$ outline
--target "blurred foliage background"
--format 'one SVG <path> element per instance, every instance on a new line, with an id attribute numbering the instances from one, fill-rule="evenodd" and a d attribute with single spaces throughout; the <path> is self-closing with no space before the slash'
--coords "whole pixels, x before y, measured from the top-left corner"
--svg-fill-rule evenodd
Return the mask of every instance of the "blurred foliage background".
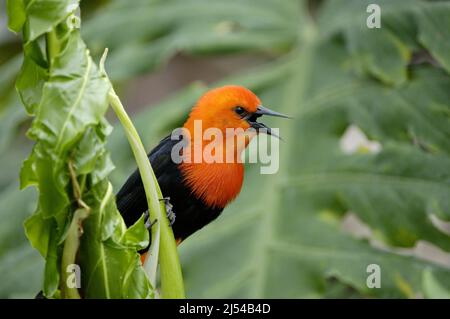
<path id="1" fill-rule="evenodd" d="M 219 219 L 193 236 L 179 247 L 188 297 L 276 297 L 280 298 L 365 297 L 450 298 L 450 48 L 450 2 L 409 0 L 334 0 L 312 1 L 290 0 L 134 0 L 82 1 L 82 35 L 97 60 L 105 47 L 110 48 L 107 69 L 134 120 L 148 150 L 173 129 L 182 124 L 190 108 L 207 88 L 225 84 L 242 84 L 255 91 L 268 107 L 295 117 L 291 122 L 272 120 L 269 125 L 279 127 L 285 142 L 280 145 L 280 171 L 274 175 L 260 175 L 258 165 L 248 165 L 242 194 Z M 31 146 L 24 135 L 29 121 L 14 89 L 14 82 L 21 63 L 20 38 L 6 29 L 6 15 L 2 1 L 0 20 L 0 224 L 0 298 L 33 297 L 40 288 L 44 262 L 24 237 L 22 222 L 35 208 L 36 195 L 33 189 L 18 191 L 18 171 Z M 133 158 L 122 131 L 117 127 L 110 139 L 110 149 L 116 168 L 112 177 L 116 190 L 134 168 Z M 366 8 L 371 3 L 380 4 L 382 25 L 381 29 L 368 29 Z M 381 289 L 368 289 L 366 267 L 377 263 L 381 268 Z"/>

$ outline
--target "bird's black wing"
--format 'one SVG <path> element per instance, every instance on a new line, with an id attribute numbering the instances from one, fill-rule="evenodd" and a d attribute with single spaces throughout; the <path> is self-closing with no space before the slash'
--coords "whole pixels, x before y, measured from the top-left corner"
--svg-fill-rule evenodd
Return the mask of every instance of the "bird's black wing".
<path id="1" fill-rule="evenodd" d="M 173 206 L 173 211 L 176 216 L 174 224 L 172 226 L 174 233 L 176 239 L 184 239 L 219 216 L 223 208 L 208 207 L 201 199 L 196 198 L 189 187 L 185 185 L 183 175 L 177 164 L 172 161 L 171 157 L 172 147 L 180 141 L 174 140 L 169 136 L 161 141 L 149 154 L 149 158 L 163 195 L 170 198 L 170 202 Z M 133 225 L 142 215 L 148 208 L 145 192 L 138 169 L 128 179 L 116 196 L 116 203 L 118 208 L 122 215 L 127 226 Z"/>

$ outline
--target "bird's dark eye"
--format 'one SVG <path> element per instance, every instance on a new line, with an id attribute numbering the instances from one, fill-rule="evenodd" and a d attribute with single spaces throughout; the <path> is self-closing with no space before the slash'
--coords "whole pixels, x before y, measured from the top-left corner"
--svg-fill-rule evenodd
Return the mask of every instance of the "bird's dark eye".
<path id="1" fill-rule="evenodd" d="M 243 107 L 239 106 L 236 106 L 234 110 L 237 115 L 238 113 L 238 115 L 243 117 L 244 116 L 248 113 L 247 112 Z"/>

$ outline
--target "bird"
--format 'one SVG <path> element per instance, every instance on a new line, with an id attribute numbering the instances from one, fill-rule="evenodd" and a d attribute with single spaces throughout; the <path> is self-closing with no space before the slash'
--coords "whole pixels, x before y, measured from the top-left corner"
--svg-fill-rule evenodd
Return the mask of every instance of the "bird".
<path id="1" fill-rule="evenodd" d="M 158 145 L 147 154 L 163 195 L 171 225 L 177 245 L 194 233 L 216 219 L 228 204 L 232 202 L 240 193 L 244 179 L 244 164 L 238 159 L 253 137 L 262 132 L 277 137 L 270 128 L 257 120 L 262 116 L 271 116 L 289 118 L 288 116 L 271 110 L 263 106 L 257 95 L 245 87 L 236 85 L 226 85 L 208 91 L 201 96 L 193 107 L 182 129 L 181 138 L 175 139 L 171 133 L 161 140 Z M 116 205 L 128 227 L 132 225 L 144 214 L 149 215 L 147 202 L 143 185 L 139 171 L 136 169 L 128 178 L 116 195 Z M 219 137 L 214 138 L 214 147 L 211 147 L 212 139 L 198 143 L 198 135 L 202 137 L 211 128 Z M 197 152 L 204 154 L 208 147 L 214 149 L 210 152 L 216 160 L 212 161 L 205 158 L 194 160 Z M 182 140 L 184 148 L 177 152 L 172 152 Z M 174 160 L 174 154 L 179 155 L 179 159 Z M 235 130 L 236 134 L 230 134 L 230 129 Z M 146 225 L 153 225 L 149 221 Z"/>

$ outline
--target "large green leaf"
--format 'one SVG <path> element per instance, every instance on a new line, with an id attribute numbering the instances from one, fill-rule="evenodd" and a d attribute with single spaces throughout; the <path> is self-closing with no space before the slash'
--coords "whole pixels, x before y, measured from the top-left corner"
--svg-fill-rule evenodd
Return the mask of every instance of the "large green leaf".
<path id="1" fill-rule="evenodd" d="M 347 211 L 352 211 L 371 228 L 376 238 L 387 245 L 411 247 L 419 240 L 426 240 L 449 251 L 450 237 L 431 225 L 430 213 L 449 221 L 449 199 L 448 169 L 450 162 L 445 152 L 447 140 L 440 140 L 441 146 L 437 154 L 426 153 L 407 136 L 408 129 L 414 129 L 425 143 L 436 145 L 441 134 L 448 134 L 448 126 L 439 125 L 442 114 L 432 106 L 448 102 L 449 77 L 438 70 L 417 70 L 417 80 L 403 90 L 388 89 L 374 82 L 351 83 L 352 78 L 336 77 L 334 85 L 323 85 L 325 81 L 305 81 L 321 74 L 315 72 L 326 64 L 331 74 L 344 62 L 336 58 L 336 48 L 329 46 L 316 49 L 310 53 L 300 53 L 286 83 L 275 84 L 270 91 L 262 90 L 263 101 L 268 105 L 278 105 L 281 112 L 295 115 L 291 123 L 276 122 L 286 142 L 280 144 L 280 171 L 274 176 L 260 174 L 258 167 L 247 167 L 246 182 L 241 196 L 217 221 L 181 245 L 187 290 L 193 297 L 323 297 L 329 293 L 327 281 L 333 278 L 357 290 L 360 294 L 387 297 L 414 297 L 425 293 L 421 278 L 424 269 L 430 269 L 446 280 L 450 280 L 450 270 L 410 257 L 406 257 L 374 248 L 367 242 L 356 239 L 342 230 L 340 221 Z M 351 124 L 357 124 L 368 134 L 382 141 L 382 151 L 376 154 L 346 154 L 339 148 L 339 141 L 346 127 Z M 366 287 L 367 267 L 370 263 L 380 265 L 382 272 L 382 289 L 370 289 Z M 417 110 L 418 82 L 422 89 L 424 110 Z M 410 96 L 408 102 L 391 98 L 404 95 Z M 311 89 L 311 85 L 321 84 L 321 89 Z M 425 112 L 422 117 L 417 117 L 416 111 Z M 427 121 L 434 123 L 434 128 L 428 127 Z M 423 91 L 427 87 L 434 89 L 429 92 Z"/>
<path id="2" fill-rule="evenodd" d="M 268 89 L 256 89 L 265 104 L 296 117 L 289 124 L 280 120 L 272 122 L 280 131 L 286 141 L 280 145 L 280 171 L 274 176 L 260 175 L 258 167 L 247 167 L 246 182 L 242 196 L 216 221 L 182 245 L 187 292 L 194 297 L 323 297 L 329 294 L 329 281 L 333 279 L 354 289 L 364 296 L 397 297 L 432 296 L 428 271 L 444 281 L 450 281 L 450 269 L 410 256 L 399 255 L 390 250 L 395 247 L 412 247 L 420 240 L 428 241 L 445 250 L 450 251 L 450 236 L 437 228 L 431 221 L 431 214 L 450 221 L 449 146 L 449 97 L 450 77 L 440 69 L 425 65 L 407 69 L 405 63 L 398 65 L 403 81 L 397 82 L 391 68 L 381 59 L 373 65 L 379 65 L 379 73 L 370 68 L 365 71 L 386 83 L 387 78 L 404 85 L 393 89 L 362 75 L 356 76 L 348 66 L 360 62 L 352 57 L 353 49 L 333 37 L 324 41 L 318 32 L 300 44 L 290 63 L 291 68 Z M 381 151 L 375 153 L 359 152 L 348 154 L 340 148 L 340 139 L 349 125 L 356 125 L 370 138 L 381 142 Z M 342 229 L 341 222 L 349 210 L 372 230 L 372 239 L 390 247 L 388 251 L 373 247 L 369 242 L 355 238 Z M 367 268 L 371 264 L 380 265 L 382 274 L 381 289 L 370 289 L 366 286 Z M 375 41 L 371 46 L 376 47 L 381 35 L 367 39 L 357 33 L 357 41 Z M 415 35 L 416 46 L 422 32 L 416 20 L 411 20 L 419 30 Z M 445 20 L 435 19 L 435 23 L 445 29 Z M 392 30 L 380 29 L 390 37 L 395 35 Z M 387 58 L 393 58 L 396 54 L 390 53 Z M 274 66 L 267 66 L 268 73 Z M 401 43 L 400 36 L 395 41 Z"/>
<path id="3" fill-rule="evenodd" d="M 206 4 L 204 0 L 134 1 L 131 7 L 128 1 L 120 0 L 113 2 L 85 24 L 83 31 L 89 45 L 95 51 L 101 51 L 105 46 L 111 49 L 110 56 L 107 62 L 111 77 L 115 80 L 122 80 L 162 64 L 179 51 L 201 54 L 207 54 L 223 52 L 249 51 L 278 52 L 288 49 L 295 40 L 300 7 L 296 1 L 253 0 L 239 1 L 229 1 L 211 0 Z M 132 24 L 129 17 L 133 17 Z"/>
<path id="4" fill-rule="evenodd" d="M 267 105 L 294 116 L 291 122 L 280 120 L 271 123 L 280 127 L 285 143 L 280 144 L 280 171 L 274 176 L 260 175 L 258 167 L 247 166 L 245 186 L 240 197 L 219 219 L 182 244 L 181 251 L 188 295 L 192 297 L 324 297 L 333 295 L 332 291 L 346 287 L 357 296 L 408 297 L 442 295 L 428 273 L 450 282 L 450 270 L 428 261 L 395 253 L 395 247 L 412 247 L 420 240 L 428 241 L 446 251 L 450 251 L 450 237 L 431 222 L 431 214 L 445 220 L 450 220 L 449 198 L 450 193 L 449 176 L 449 76 L 438 68 L 428 65 L 409 67 L 411 56 L 421 45 L 419 41 L 425 32 L 420 26 L 420 7 L 398 2 L 389 5 L 386 1 L 388 27 L 380 30 L 373 36 L 366 30 L 349 25 L 346 19 L 337 19 L 332 29 L 339 33 L 321 32 L 308 24 L 302 24 L 299 47 L 287 57 L 245 75 L 233 77 L 222 82 L 243 84 L 255 90 Z M 143 136 L 161 136 L 171 128 L 165 123 L 180 123 L 186 115 L 163 111 L 168 108 L 187 111 L 194 98 L 183 95 L 139 116 Z M 373 154 L 364 150 L 349 154 L 340 148 L 341 137 L 350 125 L 357 125 L 369 138 L 381 142 L 381 151 Z M 381 249 L 344 231 L 340 224 L 350 210 L 371 230 L 372 240 L 383 243 L 386 248 Z M 341 6 L 331 1 L 323 8 L 324 16 L 330 12 L 339 17 L 366 16 L 365 9 L 358 1 L 346 1 L 347 6 Z M 366 286 L 367 268 L 371 264 L 379 264 L 382 274 L 382 289 L 370 289 Z M 154 117 L 166 119 L 155 127 L 146 125 Z M 373 56 L 368 61 L 357 58 L 367 53 Z M 157 142 L 153 137 L 148 147 Z M 319 22 L 327 20 L 319 15 Z M 446 20 L 436 20 L 438 25 Z"/>
<path id="5" fill-rule="evenodd" d="M 450 3 L 438 2 L 423 7 L 418 14 L 418 21 L 420 30 L 419 37 L 420 42 L 431 51 L 434 56 L 449 73 L 450 71 L 450 66 L 449 43 L 448 39 L 450 36 L 450 21 L 449 17 L 450 13 Z"/>
<path id="6" fill-rule="evenodd" d="M 25 221 L 25 232 L 33 247 L 37 249 L 45 259 L 43 291 L 46 297 L 69 296 L 65 280 L 68 265 L 78 263 L 82 271 L 81 293 L 85 298 L 146 298 L 152 296 L 153 291 L 141 265 L 138 252 L 148 243 L 148 233 L 142 218 L 132 228 L 127 229 L 116 207 L 112 188 L 107 178 L 113 167 L 105 146 L 111 128 L 104 117 L 108 107 L 107 95 L 110 89 L 109 80 L 96 66 L 80 36 L 73 12 L 77 9 L 77 2 L 43 1 L 33 1 L 26 6 L 27 33 L 32 34 L 24 44 L 24 62 L 17 84 L 25 106 L 34 117 L 28 135 L 35 143 L 29 158 L 24 162 L 21 172 L 21 187 L 36 185 L 39 191 L 38 206 L 35 213 Z M 46 54 L 37 42 L 45 39 L 34 39 L 45 32 Z M 75 220 L 75 227 L 69 227 L 80 211 L 84 212 L 84 220 Z M 69 20 L 61 22 L 61 18 L 71 15 Z M 74 247 L 75 251 L 67 252 L 68 247 Z M 82 244 L 74 243 L 79 237 Z"/>

